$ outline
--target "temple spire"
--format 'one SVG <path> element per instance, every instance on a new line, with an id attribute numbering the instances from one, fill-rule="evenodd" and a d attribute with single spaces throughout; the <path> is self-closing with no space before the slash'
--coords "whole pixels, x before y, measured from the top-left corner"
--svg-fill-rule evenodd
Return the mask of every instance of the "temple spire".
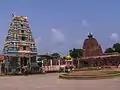
<path id="1" fill-rule="evenodd" d="M 91 34 L 89 31 L 88 36 L 88 38 L 93 38 L 92 32 Z"/>

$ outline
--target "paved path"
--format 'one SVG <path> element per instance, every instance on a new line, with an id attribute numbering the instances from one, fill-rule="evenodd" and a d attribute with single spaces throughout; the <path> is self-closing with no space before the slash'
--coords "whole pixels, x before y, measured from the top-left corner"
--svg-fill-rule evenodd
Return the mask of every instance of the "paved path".
<path id="1" fill-rule="evenodd" d="M 38 75 L 22 76 L 18 76 L 4 77 L 0 77 L 0 90 L 120 90 L 120 78 L 109 79 L 95 80 L 68 80 L 58 79 L 58 74 L 48 74 L 44 75 Z"/>

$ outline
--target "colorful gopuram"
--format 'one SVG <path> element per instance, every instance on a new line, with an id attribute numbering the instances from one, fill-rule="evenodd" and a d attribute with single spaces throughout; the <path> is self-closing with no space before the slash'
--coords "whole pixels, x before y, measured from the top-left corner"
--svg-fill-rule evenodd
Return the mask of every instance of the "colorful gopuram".
<path id="1" fill-rule="evenodd" d="M 24 66 L 28 66 L 31 71 L 32 69 L 32 65 L 34 65 L 35 66 L 37 54 L 37 48 L 35 44 L 35 43 L 31 30 L 30 26 L 28 22 L 28 17 L 24 16 L 19 16 L 13 15 L 12 18 L 12 22 L 10 24 L 7 37 L 5 38 L 4 49 L 3 48 L 3 53 L 5 56 L 5 63 L 6 73 L 17 72 L 21 72 L 22 67 Z"/>

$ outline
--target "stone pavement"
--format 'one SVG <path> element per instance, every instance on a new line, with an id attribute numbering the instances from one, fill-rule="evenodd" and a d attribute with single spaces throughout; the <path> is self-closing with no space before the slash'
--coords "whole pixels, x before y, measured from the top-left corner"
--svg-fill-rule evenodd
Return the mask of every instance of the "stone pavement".
<path id="1" fill-rule="evenodd" d="M 44 75 L 38 75 L 22 76 L 16 76 L 4 77 L 0 77 L 0 90 L 119 90 L 120 82 L 120 78 L 109 79 L 93 80 L 68 80 L 58 79 L 58 74 L 46 74 Z"/>

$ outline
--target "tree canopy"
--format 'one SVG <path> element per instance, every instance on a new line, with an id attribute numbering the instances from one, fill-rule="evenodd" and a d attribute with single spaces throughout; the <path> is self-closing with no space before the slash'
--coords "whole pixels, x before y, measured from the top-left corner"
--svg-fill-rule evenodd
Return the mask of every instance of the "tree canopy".
<path id="1" fill-rule="evenodd" d="M 117 43 L 113 44 L 112 48 L 107 48 L 105 51 L 105 53 L 111 53 L 116 52 L 120 53 L 120 43 Z"/>
<path id="2" fill-rule="evenodd" d="M 72 50 L 69 50 L 69 55 L 74 58 L 83 56 L 83 50 L 81 49 L 77 49 L 73 48 Z"/>
<path id="3" fill-rule="evenodd" d="M 50 55 L 54 57 L 56 58 L 60 58 L 60 54 L 58 53 L 54 53 Z"/>
<path id="4" fill-rule="evenodd" d="M 113 53 L 114 52 L 113 48 L 107 48 L 105 51 L 105 53 Z"/>
<path id="5" fill-rule="evenodd" d="M 113 45 L 113 47 L 114 51 L 120 53 L 120 43 L 117 43 Z"/>

